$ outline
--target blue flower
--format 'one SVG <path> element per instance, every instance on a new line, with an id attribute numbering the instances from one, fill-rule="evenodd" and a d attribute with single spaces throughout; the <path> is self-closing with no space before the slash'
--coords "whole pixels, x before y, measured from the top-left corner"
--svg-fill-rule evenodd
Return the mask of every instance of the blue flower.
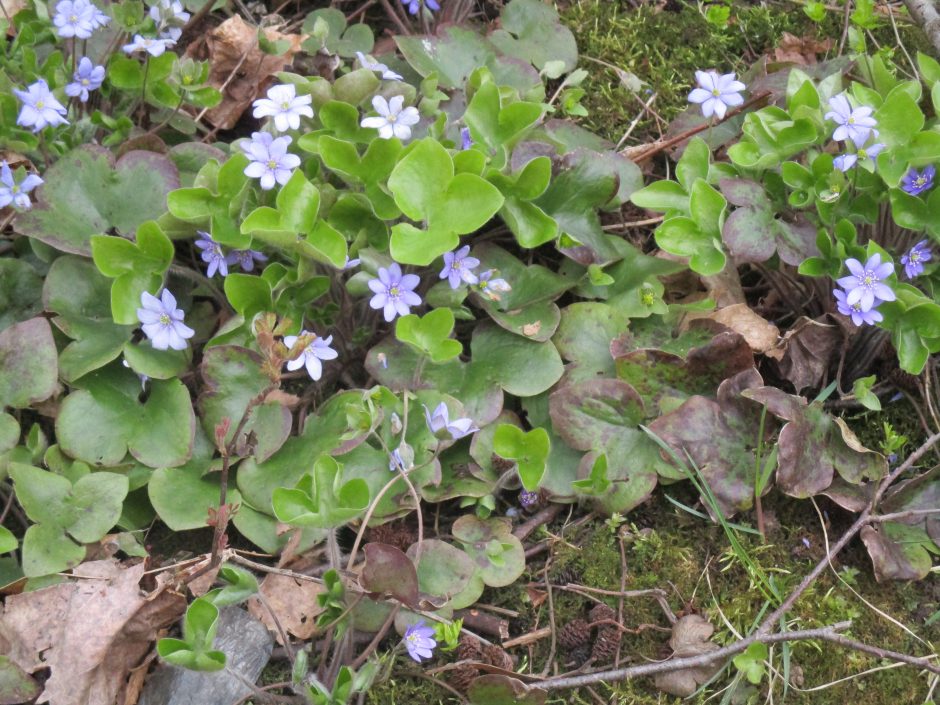
<path id="1" fill-rule="evenodd" d="M 255 262 L 262 263 L 268 260 L 268 257 L 261 252 L 249 249 L 243 250 L 232 250 L 226 257 L 226 264 L 231 265 L 239 264 L 243 272 L 254 272 Z"/>
<path id="2" fill-rule="evenodd" d="M 469 127 L 464 127 L 460 129 L 461 145 L 461 150 L 465 151 L 471 148 L 473 144 L 473 140 L 470 131 Z"/>
<path id="3" fill-rule="evenodd" d="M 469 256 L 470 246 L 466 245 L 455 252 L 448 252 L 443 255 L 444 261 L 444 267 L 439 275 L 440 279 L 448 279 L 451 289 L 458 289 L 462 281 L 471 284 L 476 284 L 479 278 L 471 271 L 480 265 L 480 260 Z"/>
<path id="4" fill-rule="evenodd" d="M 845 94 L 841 93 L 829 99 L 829 104 L 832 110 L 825 114 L 825 118 L 836 122 L 838 126 L 832 136 L 834 140 L 839 141 L 851 140 L 857 144 L 864 144 L 878 122 L 871 115 L 873 111 L 872 107 L 864 106 L 852 108 Z M 874 131 L 876 136 L 878 131 Z"/>
<path id="5" fill-rule="evenodd" d="M 168 39 L 174 42 L 178 41 L 182 34 L 182 29 L 190 18 L 190 13 L 186 12 L 180 0 L 158 0 L 149 10 L 149 16 L 155 22 L 160 39 Z"/>
<path id="6" fill-rule="evenodd" d="M 60 0 L 56 6 L 53 22 L 60 37 L 86 39 L 90 38 L 96 27 L 96 15 L 97 9 L 87 0 Z"/>
<path id="7" fill-rule="evenodd" d="M 502 294 L 511 291 L 511 287 L 505 279 L 493 277 L 498 273 L 492 269 L 486 271 L 479 275 L 479 280 L 474 287 L 481 295 L 491 301 L 500 301 Z"/>
<path id="8" fill-rule="evenodd" d="M 28 86 L 25 91 L 14 89 L 14 92 L 23 103 L 17 121 L 18 126 L 33 127 L 33 132 L 38 132 L 47 126 L 55 126 L 69 123 L 65 117 L 67 110 L 55 97 L 50 90 L 45 80 L 41 79 Z"/>
<path id="9" fill-rule="evenodd" d="M 275 183 L 283 185 L 289 181 L 294 169 L 300 165 L 301 161 L 297 155 L 290 154 L 287 150 L 292 141 L 292 137 L 284 136 L 275 138 L 270 133 L 262 132 L 253 132 L 251 140 L 241 144 L 242 151 L 252 160 L 244 170 L 244 175 L 260 179 L 260 185 L 263 190 L 269 190 L 275 187 Z"/>
<path id="10" fill-rule="evenodd" d="M 856 152 L 837 156 L 833 161 L 833 166 L 843 172 L 847 171 L 857 164 L 861 160 L 874 160 L 887 146 L 882 143 L 876 143 L 865 147 L 864 144 L 872 134 L 877 135 L 877 130 L 872 130 L 861 143 L 855 142 Z"/>
<path id="11" fill-rule="evenodd" d="M 422 4 L 421 0 L 401 0 L 402 4 L 407 6 L 410 14 L 415 15 L 418 13 Z M 440 6 L 437 0 L 423 0 L 423 5 L 431 11 L 435 11 L 440 10 Z"/>
<path id="12" fill-rule="evenodd" d="M 289 371 L 295 371 L 304 366 L 312 380 L 317 381 L 322 377 L 322 360 L 335 360 L 338 356 L 337 351 L 331 348 L 332 336 L 321 338 L 314 333 L 302 329 L 300 336 L 284 336 L 284 343 L 290 350 L 302 336 L 312 336 L 312 341 L 301 353 L 298 357 L 287 362 L 286 366 Z"/>
<path id="13" fill-rule="evenodd" d="M 166 49 L 175 44 L 175 40 L 164 38 L 149 38 L 136 33 L 132 42 L 123 46 L 123 51 L 128 54 L 138 51 L 145 51 L 153 57 L 158 57 L 165 53 Z"/>
<path id="14" fill-rule="evenodd" d="M 368 285 L 374 295 L 370 301 L 370 307 L 374 309 L 383 309 L 386 322 L 391 322 L 398 315 L 409 315 L 411 306 L 417 306 L 421 304 L 421 297 L 413 291 L 420 284 L 420 279 L 417 275 L 411 274 L 403 275 L 400 267 L 396 262 L 385 268 L 379 267 L 378 272 L 378 277 L 369 281 Z"/>
<path id="15" fill-rule="evenodd" d="M 728 107 L 735 107 L 743 104 L 743 97 L 739 94 L 747 87 L 741 82 L 736 80 L 736 74 L 732 73 L 721 75 L 713 71 L 695 71 L 698 87 L 692 90 L 687 98 L 690 103 L 700 104 L 704 118 L 709 118 L 714 114 L 720 119 L 724 118 Z"/>
<path id="16" fill-rule="evenodd" d="M 429 659 L 433 657 L 433 649 L 438 645 L 433 636 L 436 634 L 434 629 L 426 626 L 424 620 L 421 620 L 407 628 L 403 640 L 407 651 L 410 657 L 415 661 L 419 663 L 424 659 Z"/>
<path id="17" fill-rule="evenodd" d="M 141 307 L 136 310 L 138 319 L 141 323 L 143 331 L 150 340 L 153 348 L 160 350 L 166 350 L 170 348 L 176 350 L 184 350 L 188 345 L 186 340 L 194 335 L 195 331 L 184 324 L 184 310 L 176 308 L 177 304 L 175 297 L 165 288 L 160 298 L 154 296 L 145 291 L 141 295 Z"/>
<path id="18" fill-rule="evenodd" d="M 905 254 L 901 257 L 900 261 L 904 266 L 905 274 L 907 278 L 912 279 L 920 274 L 924 271 L 924 267 L 923 263 L 930 260 L 932 255 L 929 249 L 927 240 L 922 240 L 916 244 Z"/>
<path id="19" fill-rule="evenodd" d="M 445 403 L 441 402 L 432 413 L 427 406 L 423 405 L 429 430 L 436 436 L 450 436 L 454 441 L 480 430 L 470 418 L 459 418 L 452 421 L 449 418 L 449 413 Z"/>
<path id="20" fill-rule="evenodd" d="M 290 129 L 299 130 L 301 123 L 299 118 L 304 117 L 313 118 L 314 114 L 311 106 L 312 96 L 308 95 L 296 95 L 296 87 L 292 84 L 282 84 L 271 87 L 267 92 L 267 97 L 256 100 L 253 104 L 254 108 L 253 115 L 256 118 L 272 117 L 277 131 L 284 132 Z"/>
<path id="21" fill-rule="evenodd" d="M 39 176 L 34 174 L 28 174 L 21 182 L 17 183 L 7 161 L 0 161 L 0 209 L 7 207 L 12 203 L 15 208 L 22 210 L 27 210 L 32 207 L 28 193 L 44 182 Z"/>
<path id="22" fill-rule="evenodd" d="M 378 129 L 381 139 L 390 139 L 396 136 L 403 141 L 409 139 L 412 133 L 411 127 L 420 121 L 420 114 L 414 106 L 404 107 L 404 96 L 400 95 L 393 96 L 388 102 L 382 95 L 375 95 L 372 100 L 373 107 L 379 116 L 364 117 L 360 122 L 361 127 Z"/>
<path id="23" fill-rule="evenodd" d="M 86 102 L 89 98 L 89 92 L 100 88 L 105 77 L 106 72 L 104 66 L 94 66 L 91 60 L 87 57 L 82 57 L 76 70 L 73 75 L 73 82 L 66 85 L 64 92 L 71 97 L 78 97 L 81 102 Z"/>
<path id="24" fill-rule="evenodd" d="M 370 59 L 362 52 L 357 50 L 356 55 L 361 67 L 381 74 L 381 78 L 385 80 L 402 81 L 403 77 L 399 74 L 391 70 L 384 64 Z"/>
<path id="25" fill-rule="evenodd" d="M 896 299 L 896 295 L 891 288 L 881 281 L 893 275 L 894 266 L 891 262 L 881 263 L 881 254 L 875 253 L 864 265 L 858 260 L 853 258 L 847 259 L 845 263 L 851 275 L 838 279 L 837 283 L 846 291 L 846 304 L 851 307 L 858 303 L 862 312 L 868 312 L 881 301 L 892 301 Z"/>
<path id="26" fill-rule="evenodd" d="M 225 278 L 228 274 L 228 262 L 220 244 L 216 242 L 212 239 L 210 234 L 204 231 L 197 231 L 200 237 L 194 243 L 196 247 L 202 250 L 201 254 L 201 258 L 207 265 L 207 277 L 212 278 L 217 271 Z"/>
<path id="27" fill-rule="evenodd" d="M 846 293 L 840 289 L 834 289 L 833 294 L 836 299 L 838 312 L 843 315 L 849 316 L 856 326 L 860 326 L 865 324 L 872 325 L 883 320 L 883 316 L 875 307 L 863 312 L 860 302 L 853 304 L 848 304 Z"/>
<path id="28" fill-rule="evenodd" d="M 919 173 L 914 167 L 909 170 L 902 180 L 901 189 L 911 195 L 917 195 L 931 188 L 937 171 L 933 165 L 928 165 Z"/>

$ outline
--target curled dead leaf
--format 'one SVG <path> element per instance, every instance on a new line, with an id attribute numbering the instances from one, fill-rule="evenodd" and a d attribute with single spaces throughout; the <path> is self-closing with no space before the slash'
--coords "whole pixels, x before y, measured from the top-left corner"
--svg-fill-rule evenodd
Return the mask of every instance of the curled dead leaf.
<path id="1" fill-rule="evenodd" d="M 302 640 L 306 640 L 312 637 L 316 629 L 316 617 L 323 611 L 316 598 L 323 590 L 322 586 L 311 581 L 301 581 L 289 576 L 270 573 L 264 578 L 259 587 L 259 591 L 265 604 L 257 597 L 252 597 L 248 602 L 249 612 L 263 623 L 273 632 L 280 644 L 281 638 L 271 613 L 273 612 L 281 626 L 289 633 Z"/>
<path id="2" fill-rule="evenodd" d="M 756 313 L 747 304 L 737 303 L 720 309 L 708 315 L 709 318 L 718 322 L 741 335 L 754 353 L 764 353 L 774 347 L 778 342 L 780 335 L 779 328 Z"/>
<path id="3" fill-rule="evenodd" d="M 698 656 L 718 650 L 720 647 L 709 640 L 715 629 L 706 619 L 695 613 L 680 618 L 673 627 L 673 631 L 669 644 L 673 651 L 673 658 L 682 658 Z M 657 688 L 665 692 L 681 697 L 688 697 L 703 683 L 707 681 L 722 668 L 721 660 L 709 665 L 683 669 L 657 675 L 654 682 Z"/>

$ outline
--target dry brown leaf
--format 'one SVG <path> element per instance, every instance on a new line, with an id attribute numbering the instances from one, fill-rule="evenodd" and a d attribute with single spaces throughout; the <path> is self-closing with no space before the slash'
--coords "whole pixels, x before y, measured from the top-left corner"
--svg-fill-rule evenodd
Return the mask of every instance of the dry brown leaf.
<path id="1" fill-rule="evenodd" d="M 109 705 L 120 699 L 129 673 L 149 651 L 158 630 L 176 621 L 185 609 L 186 601 L 184 596 L 162 587 L 147 595 L 138 586 L 146 568 L 143 562 L 128 568 L 111 559 L 84 563 L 75 569 L 72 574 L 79 579 L 44 589 L 7 598 L 3 615 L 0 619 L 0 633 L 19 641 L 20 649 L 9 654 L 28 673 L 48 666 L 50 674 L 38 703 L 50 702 L 56 705 L 86 705 L 90 703 Z"/>
<path id="2" fill-rule="evenodd" d="M 821 41 L 808 36 L 801 38 L 789 33 L 784 32 L 779 45 L 773 52 L 774 61 L 799 65 L 817 64 L 818 55 L 825 54 L 832 48 L 832 38 L 827 38 Z"/>
<path id="3" fill-rule="evenodd" d="M 756 313 L 747 304 L 735 304 L 718 310 L 706 316 L 720 323 L 741 335 L 754 353 L 763 353 L 774 347 L 778 342 L 780 335 L 779 329 L 774 325 Z"/>
<path id="4" fill-rule="evenodd" d="M 280 56 L 265 55 L 258 46 L 257 30 L 243 21 L 240 16 L 235 15 L 211 31 L 203 41 L 192 42 L 185 55 L 211 62 L 208 84 L 222 91 L 222 100 L 220 104 L 206 113 L 206 120 L 217 129 L 230 129 L 235 125 L 245 110 L 264 92 L 269 78 L 274 74 L 291 66 L 296 53 L 300 51 L 303 37 L 297 34 L 283 34 L 271 28 L 263 29 L 266 35 L 271 41 L 288 40 L 291 46 L 286 53 Z"/>
<path id="5" fill-rule="evenodd" d="M 323 591 L 322 585 L 309 581 L 300 581 L 288 576 L 271 573 L 267 575 L 260 585 L 260 593 L 264 597 L 267 607 L 256 597 L 251 598 L 248 603 L 249 612 L 256 618 L 263 622 L 275 635 L 280 644 L 281 639 L 274 621 L 268 609 L 276 615 L 278 621 L 285 631 L 303 640 L 311 639 L 316 629 L 316 618 L 323 610 L 317 602 L 317 595 Z"/>
<path id="6" fill-rule="evenodd" d="M 675 659 L 703 655 L 721 648 L 708 640 L 714 632 L 714 627 L 704 618 L 695 613 L 681 617 L 673 627 L 673 632 L 669 642 Z M 657 675 L 655 679 L 655 686 L 665 692 L 681 697 L 687 697 L 696 691 L 699 685 L 709 680 L 722 666 L 720 661 L 707 666 L 682 669 Z"/>
<path id="7" fill-rule="evenodd" d="M 817 320 L 801 317 L 784 335 L 777 345 L 765 354 L 778 361 L 778 367 L 782 376 L 793 384 L 797 393 L 801 393 L 803 389 L 818 387 L 830 366 L 835 351 L 842 337 L 839 327 L 827 322 L 827 316 Z"/>

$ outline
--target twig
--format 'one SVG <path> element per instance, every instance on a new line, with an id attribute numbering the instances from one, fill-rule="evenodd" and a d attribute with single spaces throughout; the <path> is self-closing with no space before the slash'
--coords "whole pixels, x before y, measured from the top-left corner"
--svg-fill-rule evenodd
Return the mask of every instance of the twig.
<path id="1" fill-rule="evenodd" d="M 921 26 L 928 39 L 938 52 L 940 52 L 940 17 L 935 0 L 904 0 L 904 3 L 913 19 Z"/>
<path id="2" fill-rule="evenodd" d="M 539 511 L 526 521 L 518 526 L 513 531 L 513 535 L 522 542 L 534 531 L 540 526 L 549 523 L 561 512 L 563 505 L 559 504 L 552 504 L 547 507 Z"/>

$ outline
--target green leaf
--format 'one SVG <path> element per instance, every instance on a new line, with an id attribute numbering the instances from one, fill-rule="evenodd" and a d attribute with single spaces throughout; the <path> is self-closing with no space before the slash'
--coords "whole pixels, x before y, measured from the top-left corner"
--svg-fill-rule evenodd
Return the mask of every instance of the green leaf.
<path id="1" fill-rule="evenodd" d="M 273 494 L 273 506 L 275 515 L 279 521 L 293 525 L 320 528 L 335 528 L 359 516 L 369 506 L 370 492 L 366 481 L 358 478 L 341 483 L 340 465 L 329 455 L 321 455 L 314 464 L 312 471 L 302 477 L 295 489 L 277 488 Z"/>
<path id="2" fill-rule="evenodd" d="M 511 0 L 500 13 L 500 27 L 489 35 L 490 41 L 506 54 L 531 63 L 541 70 L 551 61 L 560 61 L 564 63 L 564 73 L 572 71 L 577 63 L 578 53 L 574 35 L 560 20 L 554 8 L 537 0 Z"/>
<path id="3" fill-rule="evenodd" d="M 417 221 L 424 220 L 453 178 L 454 172 L 453 162 L 447 150 L 434 138 L 427 138 L 417 142 L 397 164 L 388 179 L 388 186 L 394 197 L 397 205 L 410 219 Z"/>
<path id="4" fill-rule="evenodd" d="M 664 180 L 655 182 L 633 194 L 630 200 L 639 207 L 661 212 L 676 211 L 687 212 L 689 207 L 689 195 L 679 183 Z"/>
<path id="5" fill-rule="evenodd" d="M 25 408 L 36 402 L 44 400 L 53 394 L 56 388 L 58 375 L 56 347 L 48 320 L 38 317 L 20 323 L 16 323 L 0 332 L 0 410 L 4 407 Z"/>
<path id="6" fill-rule="evenodd" d="M 412 314 L 397 318 L 395 334 L 400 341 L 410 345 L 422 354 L 428 356 L 434 364 L 439 364 L 455 358 L 463 352 L 463 345 L 458 341 L 450 338 L 455 322 L 453 312 L 445 307 L 433 310 L 421 317 Z"/>
<path id="7" fill-rule="evenodd" d="M 745 651 L 734 657 L 733 662 L 736 668 L 743 673 L 749 682 L 755 685 L 759 684 L 766 670 L 764 662 L 768 659 L 769 655 L 768 647 L 762 643 L 751 643 Z"/>
<path id="8" fill-rule="evenodd" d="M 276 203 L 283 229 L 301 233 L 311 232 L 318 215 L 320 204 L 320 191 L 304 177 L 302 171 L 298 169 L 293 174 L 290 179 L 277 194 Z"/>
<path id="9" fill-rule="evenodd" d="M 246 320 L 251 320 L 255 314 L 264 311 L 273 311 L 274 307 L 271 286 L 263 277 L 241 273 L 231 273 L 224 280 L 224 290 L 226 297 L 234 310 Z"/>
<path id="10" fill-rule="evenodd" d="M 408 223 L 398 223 L 392 227 L 390 250 L 394 259 L 401 263 L 425 266 L 429 264 L 435 259 L 459 246 L 459 238 L 457 234 L 444 230 L 435 230 L 423 231 Z"/>
<path id="11" fill-rule="evenodd" d="M 429 229 L 455 233 L 459 235 L 473 232 L 488 222 L 497 212 L 503 204 L 503 196 L 497 188 L 481 177 L 471 174 L 457 174 L 446 187 L 445 191 L 436 199 L 432 201 L 426 213 Z"/>
<path id="12" fill-rule="evenodd" d="M 20 232 L 65 252 L 91 256 L 90 236 L 115 229 L 120 235 L 131 236 L 142 223 L 158 218 L 165 212 L 167 194 L 179 186 L 179 175 L 176 167 L 168 157 L 154 152 L 129 151 L 116 161 L 110 152 L 100 147 L 85 145 L 57 160 L 43 175 L 45 182 L 32 209 L 18 218 L 17 225 Z"/>
<path id="13" fill-rule="evenodd" d="M 878 122 L 879 139 L 891 147 L 909 144 L 914 135 L 921 131 L 924 125 L 924 116 L 917 103 L 910 95 L 899 86 L 890 92 L 883 103 L 875 112 L 873 116 Z"/>
<path id="14" fill-rule="evenodd" d="M 876 375 L 857 379 L 853 385 L 853 393 L 857 400 L 865 407 L 874 411 L 880 411 L 882 407 L 879 398 L 870 390 L 876 381 Z"/>
<path id="15" fill-rule="evenodd" d="M 496 431 L 493 442 L 494 451 L 500 456 L 517 462 L 519 475 L 525 488 L 530 491 L 536 490 L 544 472 L 550 448 L 550 441 L 547 431 L 542 428 L 537 428 L 527 432 L 512 424 L 501 424 Z"/>
<path id="16" fill-rule="evenodd" d="M 226 664 L 226 655 L 222 652 L 211 648 L 217 631 L 219 612 L 217 607 L 205 598 L 199 598 L 189 605 L 183 623 L 183 639 L 161 638 L 157 644 L 157 652 L 160 657 L 169 663 L 192 670 L 204 672 L 211 672 L 224 669 Z"/>
<path id="17" fill-rule="evenodd" d="M 43 280 L 34 268 L 25 260 L 7 257 L 0 258 L 0 331 L 15 323 L 31 318 L 42 310 L 41 296 Z"/>
<path id="18" fill-rule="evenodd" d="M 564 368 L 557 350 L 551 342 L 538 342 L 526 339 L 493 325 L 480 324 L 475 328 L 471 342 L 471 355 L 473 362 L 483 379 L 498 385 L 511 394 L 522 397 L 534 396 L 545 391 L 561 378 Z"/>
<path id="19" fill-rule="evenodd" d="M 27 529 L 23 537 L 22 550 L 22 566 L 24 575 L 30 578 L 43 576 L 65 571 L 76 566 L 82 562 L 86 553 L 85 548 L 68 538 L 62 528 L 51 524 L 34 524 Z"/>

